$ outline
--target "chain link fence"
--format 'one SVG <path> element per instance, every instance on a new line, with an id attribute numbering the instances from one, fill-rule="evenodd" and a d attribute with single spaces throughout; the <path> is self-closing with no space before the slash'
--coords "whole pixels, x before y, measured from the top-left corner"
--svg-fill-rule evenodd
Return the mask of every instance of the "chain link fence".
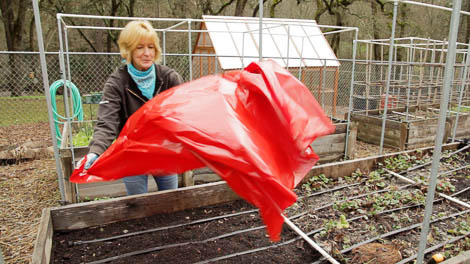
<path id="1" fill-rule="evenodd" d="M 40 62 L 38 53 L 14 52 L 0 52 L 0 126 L 38 122 L 48 122 L 46 99 L 44 93 Z M 341 61 L 339 67 L 289 68 L 290 72 L 305 84 L 323 107 L 328 116 L 343 120 L 348 108 L 352 61 Z M 65 57 L 65 63 L 70 69 L 71 80 L 78 88 L 82 96 L 101 92 L 103 86 L 109 75 L 113 72 L 123 63 L 119 54 L 72 53 Z M 174 69 L 187 81 L 209 74 L 224 72 L 216 62 L 217 58 L 213 58 L 211 63 L 201 65 L 195 62 L 200 58 L 195 56 L 191 58 L 187 55 L 167 55 L 163 63 Z M 62 79 L 58 53 L 47 53 L 46 58 L 48 70 L 48 78 L 50 86 L 54 81 Z M 61 88 L 56 97 L 56 102 L 59 112 L 63 113 L 63 99 Z M 92 119 L 96 111 L 95 106 L 89 108 L 84 106 L 86 119 Z M 193 62 L 190 69 L 190 59 Z"/>
<path id="2" fill-rule="evenodd" d="M 411 107 L 421 105 L 438 105 L 442 96 L 442 92 L 444 69 L 444 64 L 433 64 L 394 62 L 392 65 L 389 92 L 388 108 L 400 108 Z M 381 61 L 358 61 L 356 65 L 354 85 L 352 111 L 358 111 L 383 109 L 385 99 L 388 64 Z M 458 104 L 462 85 L 466 85 L 470 84 L 468 76 L 463 84 L 465 64 L 456 64 L 454 68 L 454 75 L 451 87 L 449 101 L 452 107 Z M 470 95 L 468 89 L 463 89 L 462 96 L 465 104 L 468 100 Z"/>

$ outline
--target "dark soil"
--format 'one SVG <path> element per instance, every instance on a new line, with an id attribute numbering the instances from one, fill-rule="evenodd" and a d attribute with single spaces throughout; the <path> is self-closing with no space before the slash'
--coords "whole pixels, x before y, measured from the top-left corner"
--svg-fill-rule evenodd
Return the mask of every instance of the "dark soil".
<path id="1" fill-rule="evenodd" d="M 230 254 L 249 251 L 253 248 L 279 246 L 251 254 L 246 254 L 218 261 L 223 263 L 309 263 L 318 258 L 318 254 L 314 251 L 300 239 L 285 245 L 279 245 L 296 237 L 295 232 L 285 228 L 282 233 L 282 240 L 278 243 L 273 243 L 267 238 L 266 233 L 257 211 L 253 211 L 253 207 L 243 201 L 236 201 L 231 203 L 215 206 L 183 211 L 177 213 L 157 215 L 141 219 L 111 224 L 100 227 L 64 233 L 57 233 L 54 237 L 53 263 L 85 263 L 136 251 L 162 246 L 175 245 L 172 247 L 153 251 L 143 254 L 115 259 L 111 263 L 193 263 L 224 256 Z M 239 216 L 227 217 L 207 222 L 166 229 L 156 232 L 109 241 L 75 245 L 79 241 L 89 240 L 135 232 L 148 229 L 188 223 L 196 220 L 247 211 L 251 212 Z M 226 238 L 214 239 L 219 236 L 232 233 L 244 229 L 257 228 L 247 233 L 234 234 Z M 178 244 L 192 241 L 196 243 L 179 245 Z"/>

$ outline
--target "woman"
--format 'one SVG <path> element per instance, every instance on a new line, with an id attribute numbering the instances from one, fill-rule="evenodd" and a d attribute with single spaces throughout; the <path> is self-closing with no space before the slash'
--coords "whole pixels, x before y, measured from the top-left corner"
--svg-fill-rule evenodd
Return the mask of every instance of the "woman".
<path id="1" fill-rule="evenodd" d="M 162 55 L 158 36 L 149 22 L 145 21 L 132 21 L 127 24 L 121 33 L 118 42 L 121 56 L 126 60 L 126 65 L 122 66 L 110 76 L 104 86 L 102 101 L 99 103 L 98 114 L 98 121 L 95 127 L 93 139 L 90 143 L 85 169 L 89 168 L 93 163 L 111 144 L 119 134 L 127 119 L 145 103 L 159 93 L 182 83 L 182 79 L 176 71 L 165 66 L 156 64 Z M 148 191 L 147 185 L 148 175 L 138 175 L 123 178 L 128 195 L 140 194 Z M 154 177 L 159 190 L 177 189 L 178 179 L 176 174 Z"/>

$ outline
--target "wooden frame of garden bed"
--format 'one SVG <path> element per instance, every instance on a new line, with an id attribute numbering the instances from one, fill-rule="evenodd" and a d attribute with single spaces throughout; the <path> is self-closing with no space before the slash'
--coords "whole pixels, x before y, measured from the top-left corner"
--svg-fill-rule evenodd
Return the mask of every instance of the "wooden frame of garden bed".
<path id="1" fill-rule="evenodd" d="M 336 128 L 335 132 L 329 135 L 316 139 L 312 145 L 316 153 L 321 157 L 320 160 L 321 163 L 331 162 L 344 157 L 345 147 L 346 147 L 347 127 L 347 123 L 340 123 L 335 124 Z M 66 135 L 61 143 L 59 151 L 61 165 L 64 185 L 64 195 L 66 203 L 77 203 L 77 188 L 76 184 L 70 182 L 69 178 L 73 170 L 72 150 L 69 146 L 69 138 L 68 133 L 69 125 L 65 124 L 62 135 Z M 124 196 L 125 194 L 124 190 L 120 192 L 116 192 L 116 185 L 120 183 L 111 184 L 94 183 L 94 187 L 95 194 L 89 196 L 89 198 L 102 197 Z M 193 172 L 189 171 L 179 175 L 179 186 L 182 187 L 193 186 L 194 184 Z M 348 144 L 348 157 L 353 157 L 357 128 L 351 125 L 350 130 Z M 74 147 L 73 152 L 75 160 L 78 160 L 87 154 L 89 149 L 88 147 Z M 209 181 L 213 181 L 214 177 L 209 177 L 208 182 Z M 113 189 L 113 193 L 109 192 Z M 107 185 L 114 185 L 112 186 L 105 186 Z"/>
<path id="2" fill-rule="evenodd" d="M 438 112 L 434 118 L 419 119 L 404 121 L 386 120 L 384 139 L 384 146 L 395 148 L 400 150 L 413 149 L 433 145 L 438 127 Z M 378 145 L 380 142 L 382 127 L 382 119 L 379 115 L 382 110 L 365 110 L 351 113 L 351 123 L 358 127 L 357 134 L 357 138 L 365 142 Z M 459 118 L 456 136 L 458 138 L 466 137 L 470 136 L 470 115 L 465 113 L 460 113 Z M 455 115 L 446 117 L 444 142 L 450 137 L 455 121 Z M 440 106 L 422 105 L 424 106 L 414 106 L 409 108 L 409 112 L 412 113 L 418 109 L 432 111 Z M 405 112 L 405 108 L 397 108 L 395 109 L 390 109 L 389 112 Z"/>
<path id="3" fill-rule="evenodd" d="M 228 186 L 224 181 L 182 188 L 175 190 L 171 190 L 126 197 L 91 202 L 44 209 L 42 213 L 41 221 L 39 226 L 31 263 L 49 263 L 51 259 L 52 238 L 55 231 L 63 231 L 79 229 L 146 217 L 161 213 L 169 213 L 194 208 L 208 206 L 240 199 Z M 407 153 L 413 153 L 417 150 L 406 151 L 383 155 L 316 166 L 305 176 L 304 181 L 315 175 L 323 174 L 328 177 L 335 178 L 348 175 L 359 169 L 363 172 L 370 172 L 376 163 L 381 162 L 388 158 Z M 458 143 L 443 145 L 443 150 L 457 149 Z M 433 148 L 424 148 L 419 150 L 424 152 L 433 150 Z"/>

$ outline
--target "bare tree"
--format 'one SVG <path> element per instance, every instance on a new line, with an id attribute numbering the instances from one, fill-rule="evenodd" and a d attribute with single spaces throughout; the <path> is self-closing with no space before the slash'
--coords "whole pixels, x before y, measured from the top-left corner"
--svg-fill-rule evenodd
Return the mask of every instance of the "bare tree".
<path id="1" fill-rule="evenodd" d="M 2 0 L 0 3 L 0 8 L 2 15 L 2 21 L 4 26 L 5 32 L 5 37 L 8 51 L 13 51 L 21 49 L 21 45 L 23 36 L 23 24 L 25 20 L 26 13 L 28 1 L 24 0 L 19 0 L 15 1 L 11 0 Z"/>
<path id="2" fill-rule="evenodd" d="M 468 16 L 465 16 L 466 21 L 465 34 L 465 40 L 464 38 L 465 43 L 469 43 L 470 39 L 470 16 L 466 15 Z M 470 0 L 465 0 L 464 6 L 462 10 L 470 12 Z"/>
<path id="3" fill-rule="evenodd" d="M 371 13 L 372 25 L 373 37 L 374 39 L 378 39 L 380 38 L 380 34 L 378 22 L 378 15 L 379 7 L 381 12 L 384 12 L 384 3 L 381 2 L 376 0 L 370 0 Z M 379 60 L 380 58 L 380 45 L 373 45 L 373 52 L 374 60 Z"/>
<path id="4" fill-rule="evenodd" d="M 200 0 L 202 1 L 198 1 L 198 5 L 201 9 L 202 10 L 202 14 L 213 15 L 218 15 L 222 13 L 226 8 L 232 5 L 232 3 L 236 0 L 229 0 L 222 3 L 216 8 L 214 8 L 214 1 L 212 0 Z"/>
<path id="5" fill-rule="evenodd" d="M 252 17 L 258 16 L 259 8 L 259 4 L 257 3 L 254 8 L 253 10 Z M 265 0 L 263 0 L 263 5 L 264 7 L 264 3 L 267 1 Z"/>
<path id="6" fill-rule="evenodd" d="M 26 0 L 12 1 L 4 1 L 0 1 L 0 8 L 2 15 L 2 21 L 4 26 L 5 32 L 5 37 L 8 51 L 12 51 L 21 50 L 21 46 L 23 35 L 23 24 L 25 19 L 26 11 Z M 9 54 L 8 59 L 9 70 L 12 75 L 18 73 L 20 65 L 16 61 L 17 57 L 13 54 Z M 8 90 L 11 92 L 11 96 L 19 96 L 21 92 L 13 83 L 8 84 Z"/>
<path id="7" fill-rule="evenodd" d="M 124 5 L 122 0 L 110 0 L 109 5 L 106 1 L 96 0 L 91 2 L 100 16 L 117 16 L 120 8 Z M 117 47 L 117 33 L 110 30 L 106 30 L 106 52 L 111 52 L 112 48 L 112 43 Z M 108 27 L 115 27 L 115 19 L 106 19 L 102 21 Z M 127 9 L 129 13 L 133 13 L 133 9 Z M 109 13 L 105 12 L 109 9 Z"/>
<path id="8" fill-rule="evenodd" d="M 244 11 L 247 3 L 247 0 L 237 0 L 236 2 L 235 13 L 234 11 L 234 16 L 243 16 Z"/>
<path id="9" fill-rule="evenodd" d="M 349 6 L 358 0 L 315 0 L 316 9 L 313 16 L 315 20 L 319 23 L 322 16 L 327 14 L 333 17 L 336 26 L 345 26 L 344 19 L 346 15 L 350 12 Z M 341 38 L 340 34 L 334 34 L 330 39 L 330 44 L 334 52 L 337 54 L 339 50 Z M 380 9 L 383 13 L 385 3 L 381 0 L 368 0 L 376 3 L 374 4 L 371 3 L 372 12 L 375 12 Z M 307 0 L 297 0 L 298 5 L 304 2 L 307 2 Z M 374 34 L 378 34 L 378 28 L 375 28 Z M 373 54 L 378 54 L 375 50 Z"/>

